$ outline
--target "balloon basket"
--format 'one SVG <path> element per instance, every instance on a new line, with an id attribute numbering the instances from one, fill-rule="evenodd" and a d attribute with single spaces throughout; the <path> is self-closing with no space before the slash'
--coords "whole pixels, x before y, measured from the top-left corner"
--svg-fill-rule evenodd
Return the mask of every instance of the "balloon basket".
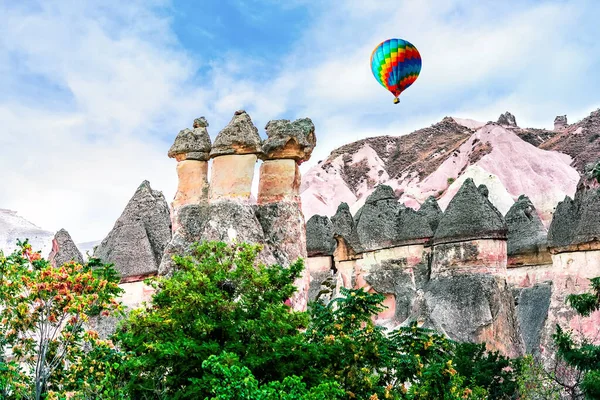
<path id="1" fill-rule="evenodd" d="M 397 98 L 395 98 L 393 101 L 394 104 L 397 104 L 401 101 Z"/>

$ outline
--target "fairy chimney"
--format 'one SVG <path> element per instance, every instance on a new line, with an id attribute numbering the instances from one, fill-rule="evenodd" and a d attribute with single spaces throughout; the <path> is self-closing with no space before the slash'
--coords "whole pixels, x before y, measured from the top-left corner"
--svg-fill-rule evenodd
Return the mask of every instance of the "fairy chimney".
<path id="1" fill-rule="evenodd" d="M 291 122 L 287 120 L 278 120 L 270 121 L 265 128 L 268 137 L 262 147 L 263 164 L 261 164 L 258 197 L 258 203 L 263 204 L 287 200 L 298 201 L 301 177 L 298 165 L 309 159 L 316 143 L 314 124 L 308 117 Z"/>
<path id="2" fill-rule="evenodd" d="M 213 159 L 209 197 L 210 201 L 226 199 L 233 199 L 245 201 L 249 201 L 255 165 L 261 150 L 261 140 L 257 130 L 248 114 L 244 110 L 235 111 L 232 121 L 217 135 L 209 157 Z"/>
<path id="3" fill-rule="evenodd" d="M 180 208 L 189 204 L 198 204 L 208 199 L 208 161 L 211 148 L 210 138 L 207 131 L 208 123 L 203 116 L 194 120 L 193 127 L 193 131 L 187 128 L 180 131 L 169 151 L 168 156 L 177 160 L 178 188 L 172 204 L 171 202 L 172 216 L 174 217 Z M 176 219 L 174 218 L 172 226 L 173 231 L 177 229 Z"/>

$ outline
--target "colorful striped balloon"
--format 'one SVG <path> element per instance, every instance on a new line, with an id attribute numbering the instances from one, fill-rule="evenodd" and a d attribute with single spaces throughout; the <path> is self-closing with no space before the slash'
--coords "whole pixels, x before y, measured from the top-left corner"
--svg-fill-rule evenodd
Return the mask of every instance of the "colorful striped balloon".
<path id="1" fill-rule="evenodd" d="M 399 103 L 398 96 L 405 90 L 414 83 L 420 73 L 422 62 L 421 57 L 417 49 L 410 43 L 401 39 L 389 39 L 379 44 L 372 53 L 371 58 L 371 66 L 372 72 L 378 82 L 395 96 L 394 103 Z"/>

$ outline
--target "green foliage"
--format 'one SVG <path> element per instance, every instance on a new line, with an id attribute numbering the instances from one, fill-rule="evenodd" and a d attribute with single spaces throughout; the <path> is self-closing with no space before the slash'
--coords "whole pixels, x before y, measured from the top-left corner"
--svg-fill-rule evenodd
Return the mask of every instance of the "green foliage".
<path id="1" fill-rule="evenodd" d="M 489 399 L 501 399 L 512 398 L 518 391 L 518 381 L 519 375 L 522 369 L 521 363 L 522 359 L 511 359 L 501 355 L 498 351 L 487 352 L 485 344 L 463 343 L 456 343 L 455 359 L 456 369 L 461 375 L 469 377 L 469 383 L 473 385 L 485 388 L 488 393 Z"/>
<path id="2" fill-rule="evenodd" d="M 447 184 L 450 185 L 454 182 L 455 182 L 455 178 L 451 177 L 447 178 Z"/>
<path id="3" fill-rule="evenodd" d="M 91 316 L 106 315 L 120 311 L 120 306 L 114 299 L 123 291 L 118 287 L 119 279 L 110 265 L 101 265 L 96 261 L 83 265 L 72 262 L 54 267 L 38 253 L 32 251 L 31 246 L 26 242 L 18 242 L 18 249 L 7 257 L 0 251 L 0 347 L 2 354 L 0 361 L 0 381 L 5 398 L 56 398 L 57 393 L 63 393 L 69 385 L 69 369 L 88 356 L 83 347 L 93 348 L 101 343 L 96 332 L 86 329 L 86 324 Z"/>
<path id="4" fill-rule="evenodd" d="M 132 355 L 126 364 L 127 369 L 140 372 L 133 376 L 130 386 L 134 397 L 167 398 L 201 398 L 210 394 L 210 387 L 197 388 L 204 373 L 203 364 L 211 356 L 226 352 L 236 355 L 260 382 L 282 380 L 302 368 L 302 364 L 288 357 L 297 340 L 301 339 L 300 330 L 307 326 L 307 314 L 293 311 L 285 303 L 295 292 L 294 281 L 304 268 L 300 260 L 287 268 L 276 265 L 268 267 L 256 261 L 259 246 L 246 245 L 232 246 L 222 243 L 206 242 L 196 246 L 188 257 L 174 257 L 177 267 L 171 278 L 157 277 L 150 282 L 157 290 L 150 305 L 132 312 L 117 333 L 120 346 Z"/>
<path id="5" fill-rule="evenodd" d="M 540 363 L 535 360 L 530 354 L 520 359 L 520 369 L 517 375 L 517 382 L 519 397 L 520 400 L 557 400 L 561 399 L 562 388 L 555 377 L 548 373 Z"/>
<path id="6" fill-rule="evenodd" d="M 323 383 L 315 387 L 308 389 L 305 383 L 298 376 L 285 377 L 282 382 L 276 381 L 269 382 L 261 385 L 248 368 L 240 364 L 235 354 L 225 353 L 219 356 L 211 356 L 203 362 L 203 367 L 206 373 L 203 378 L 207 382 L 196 386 L 210 387 L 210 400 L 236 400 L 240 399 L 259 400 L 332 400 L 346 398 L 346 394 L 341 388 L 339 384 L 331 382 Z"/>
<path id="7" fill-rule="evenodd" d="M 84 328 L 90 317 L 109 313 L 121 308 L 113 298 L 121 293 L 115 270 L 93 259 L 86 266 L 70 263 L 55 269 L 24 243 L 20 251 L 8 257 L 0 256 L 0 294 L 2 323 L 0 329 L 0 391 L 3 399 L 179 399 L 254 399 L 265 400 L 386 399 L 409 400 L 441 399 L 445 400 L 515 398 L 518 389 L 536 393 L 533 374 L 526 379 L 518 375 L 525 370 L 520 361 L 510 360 L 494 352 L 486 352 L 484 345 L 458 344 L 433 331 L 421 328 L 414 323 L 389 332 L 374 323 L 373 316 L 384 309 L 382 295 L 341 288 L 340 296 L 326 304 L 312 303 L 308 312 L 295 312 L 288 304 L 296 289 L 294 282 L 301 274 L 304 265 L 299 261 L 286 268 L 276 265 L 268 267 L 257 261 L 260 246 L 207 242 L 194 246 L 189 256 L 175 258 L 176 268 L 171 277 L 157 277 L 146 281 L 155 288 L 151 303 L 131 312 L 119 326 L 113 338 L 117 342 L 99 340 L 97 334 Z M 37 331 L 48 340 L 37 343 L 23 333 Z M 8 349 L 17 359 L 7 360 Z M 38 352 L 43 349 L 50 364 Z M 54 329 L 58 336 L 46 335 Z M 47 373 L 46 364 L 54 367 Z M 19 365 L 30 365 L 27 371 Z"/>

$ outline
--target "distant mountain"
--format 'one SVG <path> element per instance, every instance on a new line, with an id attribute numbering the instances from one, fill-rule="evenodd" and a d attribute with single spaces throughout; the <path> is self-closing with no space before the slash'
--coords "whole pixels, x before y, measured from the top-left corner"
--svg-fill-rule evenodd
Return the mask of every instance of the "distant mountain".
<path id="1" fill-rule="evenodd" d="M 47 257 L 50 252 L 54 233 L 49 231 L 44 230 L 18 215 L 16 211 L 4 209 L 0 209 L 0 249 L 6 253 L 13 251 L 15 249 L 17 239 L 23 240 L 28 239 L 34 250 L 42 250 L 42 255 Z"/>
<path id="2" fill-rule="evenodd" d="M 464 180 L 471 177 L 477 184 L 488 185 L 490 200 L 505 214 L 520 194 L 526 194 L 535 205 L 544 223 L 548 225 L 555 207 L 566 195 L 573 196 L 584 164 L 600 158 L 600 109 L 583 120 L 571 125 L 564 123 L 553 131 L 541 129 L 518 127 L 515 117 L 509 113 L 502 114 L 497 122 L 484 123 L 472 120 L 447 117 L 438 123 L 403 136 L 383 136 L 364 139 L 343 146 L 333 151 L 328 158 L 312 168 L 304 175 L 301 190 L 303 210 L 307 219 L 316 214 L 332 216 L 341 202 L 347 202 L 354 214 L 377 185 L 386 184 L 394 189 L 397 197 L 408 206 L 416 208 L 430 195 L 438 199 L 441 207 L 445 208 Z"/>

